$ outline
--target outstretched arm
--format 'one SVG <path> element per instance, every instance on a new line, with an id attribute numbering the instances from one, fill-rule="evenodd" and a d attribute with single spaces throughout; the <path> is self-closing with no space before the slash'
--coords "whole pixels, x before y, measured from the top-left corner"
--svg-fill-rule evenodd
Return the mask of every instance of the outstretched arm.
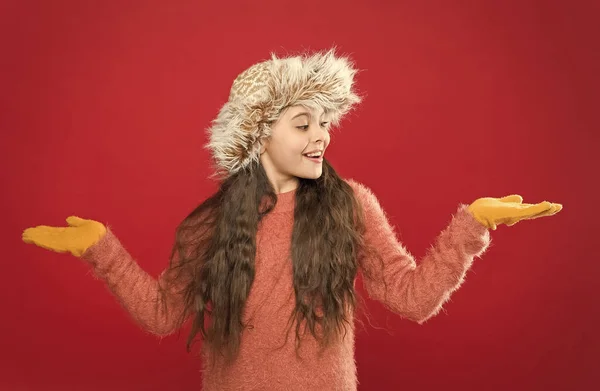
<path id="1" fill-rule="evenodd" d="M 184 322 L 181 318 L 184 308 L 183 298 L 178 290 L 183 289 L 182 285 L 174 285 L 171 278 L 167 278 L 167 270 L 163 271 L 157 280 L 151 276 L 139 266 L 108 227 L 107 232 L 97 243 L 86 250 L 80 258 L 92 265 L 94 275 L 105 282 L 108 288 L 114 295 L 122 306 L 142 328 L 151 333 L 160 336 L 165 336 L 173 333 L 181 327 Z M 165 295 L 160 295 L 159 286 L 164 289 Z"/>
<path id="2" fill-rule="evenodd" d="M 366 226 L 365 242 L 374 252 L 370 256 L 359 256 L 365 287 L 370 297 L 383 303 L 387 308 L 401 316 L 421 324 L 438 313 L 450 296 L 463 282 L 467 271 L 473 263 L 474 258 L 482 255 L 491 243 L 488 229 L 476 220 L 468 210 L 467 205 L 459 205 L 458 210 L 448 226 L 440 234 L 418 265 L 413 257 L 397 239 L 396 235 L 377 199 L 370 189 L 351 179 L 349 183 L 353 188 L 364 210 Z"/>
<path id="3" fill-rule="evenodd" d="M 176 277 L 177 272 L 167 267 L 158 279 L 153 278 L 141 268 L 126 250 L 110 229 L 100 222 L 69 215 L 67 219 L 68 227 L 53 227 L 43 225 L 25 229 L 22 235 L 23 241 L 58 253 L 70 253 L 74 256 L 83 259 L 92 265 L 94 275 L 106 282 L 108 288 L 139 325 L 151 333 L 162 336 L 171 334 L 183 324 L 182 316 L 184 308 L 182 290 L 187 283 Z M 172 262 L 176 265 L 179 261 L 179 255 L 176 251 Z"/>

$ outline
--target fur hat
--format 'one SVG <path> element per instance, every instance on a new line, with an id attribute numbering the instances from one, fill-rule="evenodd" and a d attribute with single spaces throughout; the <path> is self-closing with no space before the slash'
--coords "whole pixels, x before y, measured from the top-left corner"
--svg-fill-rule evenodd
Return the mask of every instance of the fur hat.
<path id="1" fill-rule="evenodd" d="M 263 142 L 271 136 L 271 126 L 278 118 L 281 112 L 289 106 L 300 105 L 315 109 L 320 108 L 331 115 L 331 125 L 336 126 L 344 115 L 350 111 L 354 104 L 359 103 L 361 99 L 352 88 L 356 71 L 348 58 L 336 56 L 334 48 L 325 52 L 282 58 L 278 58 L 271 52 L 271 59 L 255 64 L 237 76 L 231 88 L 229 98 L 207 130 L 209 141 L 204 147 L 211 151 L 215 170 L 214 176 L 227 177 L 247 167 L 253 163 L 259 164 L 260 150 Z"/>

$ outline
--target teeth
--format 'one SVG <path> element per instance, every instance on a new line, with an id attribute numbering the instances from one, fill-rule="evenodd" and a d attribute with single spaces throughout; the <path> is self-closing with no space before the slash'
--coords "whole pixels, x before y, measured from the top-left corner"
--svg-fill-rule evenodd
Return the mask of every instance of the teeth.
<path id="1" fill-rule="evenodd" d="M 317 153 L 307 154 L 306 155 L 306 156 L 311 157 L 320 157 L 322 153 L 320 152 L 315 152 Z"/>

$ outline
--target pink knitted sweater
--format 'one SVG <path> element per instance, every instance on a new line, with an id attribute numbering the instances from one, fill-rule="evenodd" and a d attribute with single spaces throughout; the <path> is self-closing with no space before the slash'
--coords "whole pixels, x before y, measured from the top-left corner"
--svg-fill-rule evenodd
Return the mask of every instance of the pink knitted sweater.
<path id="1" fill-rule="evenodd" d="M 251 325 L 243 331 L 239 357 L 233 365 L 225 366 L 218 357 L 214 369 L 210 365 L 211 352 L 203 346 L 203 391 L 250 390 L 283 390 L 287 391 L 328 390 L 357 390 L 356 367 L 354 357 L 354 328 L 321 355 L 317 355 L 318 343 L 309 333 L 302 342 L 299 359 L 295 353 L 295 327 L 290 333 L 286 343 L 287 320 L 294 307 L 294 297 L 290 248 L 295 200 L 295 191 L 278 194 L 278 202 L 273 212 L 264 218 L 257 233 L 256 274 L 245 308 L 243 321 Z M 462 284 L 466 272 L 475 258 L 480 256 L 490 244 L 489 231 L 472 217 L 465 205 L 461 204 L 447 227 L 443 230 L 425 256 L 418 264 L 398 240 L 395 233 L 378 201 L 369 188 L 349 178 L 348 183 L 352 186 L 364 208 L 367 226 L 366 239 L 381 254 L 385 265 L 382 273 L 381 264 L 367 258 L 360 266 L 363 270 L 368 268 L 372 277 L 368 278 L 363 273 L 363 283 L 370 297 L 380 301 L 389 309 L 400 316 L 420 324 L 438 313 L 453 291 Z M 162 310 L 162 303 L 157 303 L 157 288 L 162 275 L 157 280 L 144 271 L 125 249 L 108 226 L 107 233 L 100 241 L 86 251 L 82 257 L 92 265 L 95 276 L 105 281 L 109 289 L 138 324 L 147 331 L 162 336 L 172 334 L 181 326 L 175 323 L 183 305 L 176 295 L 167 298 L 167 313 Z"/>

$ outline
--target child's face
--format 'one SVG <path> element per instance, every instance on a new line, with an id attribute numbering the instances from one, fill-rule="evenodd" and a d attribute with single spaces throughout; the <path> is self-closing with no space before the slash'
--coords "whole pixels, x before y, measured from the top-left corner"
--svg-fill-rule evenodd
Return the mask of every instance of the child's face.
<path id="1" fill-rule="evenodd" d="M 281 192 L 296 188 L 291 184 L 296 184 L 298 177 L 314 179 L 319 178 L 322 173 L 322 157 L 330 141 L 329 129 L 330 125 L 328 115 L 321 110 L 317 112 L 306 107 L 297 105 L 290 107 L 282 113 L 278 120 L 272 125 L 271 136 L 262 147 L 260 160 L 274 186 Z M 320 158 L 309 158 L 304 154 L 318 149 L 323 152 Z"/>

